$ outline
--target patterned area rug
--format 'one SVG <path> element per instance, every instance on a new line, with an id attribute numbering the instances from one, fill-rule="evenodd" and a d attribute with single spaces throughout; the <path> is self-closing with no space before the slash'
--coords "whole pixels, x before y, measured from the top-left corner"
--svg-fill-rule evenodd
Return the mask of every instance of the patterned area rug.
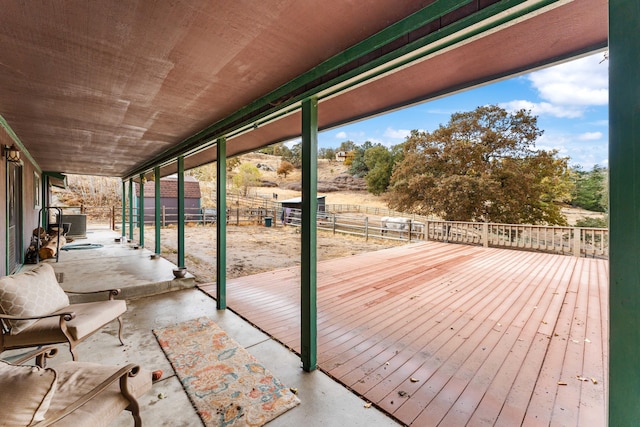
<path id="1" fill-rule="evenodd" d="M 243 426 L 261 426 L 299 404 L 300 400 L 249 353 L 221 329 L 210 318 L 202 317 L 170 327 L 154 330 L 157 339 L 198 413 L 206 426 L 238 427 Z"/>

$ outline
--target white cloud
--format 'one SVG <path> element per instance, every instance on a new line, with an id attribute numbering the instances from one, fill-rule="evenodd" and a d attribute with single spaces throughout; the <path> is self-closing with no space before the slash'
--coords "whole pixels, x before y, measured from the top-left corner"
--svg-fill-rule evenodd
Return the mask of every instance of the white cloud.
<path id="1" fill-rule="evenodd" d="M 541 98 L 554 104 L 591 106 L 592 105 L 606 105 L 608 101 L 608 61 L 602 62 L 602 54 L 597 54 L 532 73 L 528 77 L 534 88 L 538 90 Z"/>
<path id="2" fill-rule="evenodd" d="M 594 140 L 600 140 L 603 136 L 602 132 L 585 132 L 585 133 L 578 135 L 578 139 L 587 141 Z"/>
<path id="3" fill-rule="evenodd" d="M 385 137 L 397 139 L 403 139 L 410 135 L 411 131 L 410 130 L 402 129 L 393 129 L 389 127 L 385 130 L 384 135 Z"/>
<path id="4" fill-rule="evenodd" d="M 561 118 L 578 118 L 582 116 L 585 108 L 565 105 L 556 105 L 546 102 L 541 102 L 537 103 L 525 100 L 516 100 L 505 103 L 500 103 L 499 106 L 511 112 L 514 112 L 521 109 L 530 110 L 533 115 L 537 116 L 546 115 L 550 115 Z"/>
<path id="5" fill-rule="evenodd" d="M 346 132 L 342 131 L 335 133 L 335 138 L 340 139 L 346 139 L 347 137 L 347 136 Z"/>
<path id="6" fill-rule="evenodd" d="M 298 138 L 296 139 L 284 142 L 284 145 L 288 148 L 290 149 L 297 144 L 301 143 L 301 139 Z"/>
<path id="7" fill-rule="evenodd" d="M 602 62 L 602 53 L 590 56 L 531 73 L 523 78 L 529 80 L 541 101 L 535 102 L 524 100 L 515 100 L 499 105 L 509 111 L 515 111 L 521 109 L 531 110 L 532 114 L 538 116 L 546 115 L 561 118 L 569 118 L 573 119 L 583 117 L 587 109 L 592 106 L 602 106 L 608 104 L 608 61 Z"/>
<path id="8" fill-rule="evenodd" d="M 557 149 L 560 157 L 570 157 L 569 163 L 573 166 L 579 165 L 585 170 L 591 170 L 595 164 L 603 166 L 608 164 L 608 150 L 607 145 L 595 140 L 592 135 L 600 132 L 576 134 L 566 133 L 562 131 L 557 131 L 552 130 L 544 133 L 536 142 L 536 149 L 548 150 Z"/>

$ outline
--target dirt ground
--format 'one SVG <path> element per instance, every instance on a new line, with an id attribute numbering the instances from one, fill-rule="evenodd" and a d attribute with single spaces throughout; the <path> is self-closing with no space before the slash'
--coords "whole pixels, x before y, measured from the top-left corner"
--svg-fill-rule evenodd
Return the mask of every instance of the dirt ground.
<path id="1" fill-rule="evenodd" d="M 295 227 L 284 227 L 276 223 L 273 227 L 227 225 L 227 275 L 230 279 L 300 264 L 301 242 L 299 229 Z M 216 226 L 206 226 L 194 225 L 185 227 L 185 263 L 188 270 L 195 275 L 197 283 L 206 283 L 215 281 L 216 247 Z M 318 257 L 319 261 L 374 251 L 409 243 L 371 238 L 367 241 L 361 237 L 336 234 L 320 230 L 318 234 Z M 288 184 L 301 181 L 301 174 L 298 169 L 285 178 L 276 174 L 281 158 L 257 153 L 242 155 L 241 161 L 265 165 L 272 170 L 261 170 L 262 179 L 275 183 L 278 187 L 256 187 L 250 189 L 249 195 L 271 197 L 275 192 L 280 200 L 301 196 L 300 192 L 288 189 Z M 387 207 L 384 199 L 364 191 L 340 191 L 323 193 L 327 204 L 347 204 L 374 207 Z M 177 231 L 175 227 L 167 227 L 161 230 L 162 256 L 177 264 Z M 340 162 L 320 159 L 318 163 L 318 179 L 328 181 L 345 172 L 349 168 Z M 564 207 L 563 212 L 570 224 L 583 217 L 601 216 L 603 214 Z M 214 182 L 201 182 L 203 206 L 214 205 L 215 201 L 210 199 L 215 187 Z M 145 247 L 154 248 L 154 230 L 150 227 L 145 230 Z"/>
<path id="2" fill-rule="evenodd" d="M 275 227 L 255 226 L 243 226 L 227 225 L 227 279 L 235 278 L 277 269 L 300 265 L 301 237 L 296 227 L 276 225 Z M 185 263 L 187 268 L 196 278 L 197 283 L 215 282 L 216 272 L 216 226 L 193 226 L 185 228 Z M 331 232 L 319 231 L 317 241 L 317 255 L 319 261 L 374 251 L 408 243 L 376 239 L 364 240 L 364 238 L 338 234 L 334 236 Z M 173 226 L 161 229 L 162 256 L 175 263 L 177 262 L 177 230 Z M 154 248 L 154 230 L 148 227 L 145 231 L 145 246 L 150 249 Z"/>

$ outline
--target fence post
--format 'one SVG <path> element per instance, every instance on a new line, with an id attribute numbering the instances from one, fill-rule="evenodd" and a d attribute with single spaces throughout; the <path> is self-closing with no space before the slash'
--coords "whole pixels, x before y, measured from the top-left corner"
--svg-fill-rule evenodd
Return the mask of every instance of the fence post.
<path id="1" fill-rule="evenodd" d="M 409 244 L 411 242 L 412 234 L 412 221 L 410 218 L 408 221 L 408 240 Z"/>
<path id="2" fill-rule="evenodd" d="M 482 237 L 483 243 L 483 247 L 487 248 L 489 246 L 488 241 L 488 227 L 490 225 L 486 222 L 484 223 L 483 224 Z"/>
<path id="3" fill-rule="evenodd" d="M 336 214 L 333 214 L 332 225 L 333 233 L 335 236 L 336 232 Z"/>
<path id="4" fill-rule="evenodd" d="M 365 217 L 365 241 L 368 241 L 368 217 Z"/>
<path id="5" fill-rule="evenodd" d="M 581 255 L 581 229 L 578 227 L 574 227 L 573 233 L 574 239 L 573 252 L 575 257 L 580 257 Z"/>
<path id="6" fill-rule="evenodd" d="M 236 209 L 236 226 L 239 226 L 239 212 L 240 208 L 238 206 Z M 239 198 L 238 199 L 239 201 Z"/>
<path id="7" fill-rule="evenodd" d="M 163 227 L 166 226 L 166 208 L 163 204 L 161 211 L 162 215 L 162 222 L 161 222 Z"/>

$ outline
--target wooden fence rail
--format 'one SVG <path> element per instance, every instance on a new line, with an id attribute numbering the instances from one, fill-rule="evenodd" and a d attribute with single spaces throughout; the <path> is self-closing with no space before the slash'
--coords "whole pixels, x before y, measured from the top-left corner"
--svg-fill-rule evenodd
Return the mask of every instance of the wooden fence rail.
<path id="1" fill-rule="evenodd" d="M 395 211 L 354 205 L 326 205 L 326 211 L 318 212 L 318 229 L 329 231 L 335 234 L 339 233 L 370 238 L 406 241 L 430 240 L 490 247 L 500 247 L 589 257 L 608 258 L 609 240 L 608 229 L 552 226 L 446 221 L 436 220 L 417 215 L 405 216 Z M 262 224 L 272 226 L 300 226 L 300 211 L 296 209 L 283 209 L 276 204 L 267 204 L 268 207 L 236 207 L 227 209 L 226 219 L 228 224 L 237 225 Z M 185 209 L 185 222 L 210 225 L 217 223 L 217 212 L 210 208 Z M 96 207 L 82 207 L 82 212 L 99 212 L 102 217 L 105 211 L 110 213 L 112 226 L 114 230 L 121 222 L 121 209 L 116 207 L 104 209 Z M 399 218 L 403 217 L 407 221 L 405 227 L 391 228 L 382 224 L 379 215 L 392 215 Z M 162 207 L 161 227 L 178 221 L 177 214 Z M 153 212 L 152 208 L 145 208 L 146 216 L 145 223 L 153 224 L 149 219 Z M 138 223 L 137 209 L 133 209 L 134 224 Z"/>

